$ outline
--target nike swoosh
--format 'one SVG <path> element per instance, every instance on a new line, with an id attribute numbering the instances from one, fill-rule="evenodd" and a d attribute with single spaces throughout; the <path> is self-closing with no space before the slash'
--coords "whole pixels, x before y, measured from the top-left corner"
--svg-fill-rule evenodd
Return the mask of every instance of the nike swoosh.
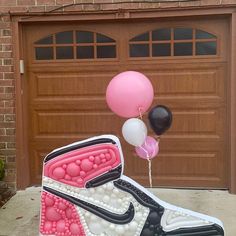
<path id="1" fill-rule="evenodd" d="M 82 208 L 105 220 L 115 224 L 125 224 L 129 223 L 133 220 L 134 216 L 134 207 L 131 201 L 128 209 L 125 213 L 121 214 L 117 214 L 109 211 L 100 207 L 96 206 L 92 204 L 76 198 L 69 195 L 65 194 L 53 189 L 44 186 L 43 189 L 48 192 L 53 194 L 70 202 L 73 204 Z"/>

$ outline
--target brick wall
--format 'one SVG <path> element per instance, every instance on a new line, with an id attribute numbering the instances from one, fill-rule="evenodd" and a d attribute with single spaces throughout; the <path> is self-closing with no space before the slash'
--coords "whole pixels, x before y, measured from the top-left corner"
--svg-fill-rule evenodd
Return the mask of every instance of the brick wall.
<path id="1" fill-rule="evenodd" d="M 176 8 L 177 10 L 182 8 L 191 7 L 220 6 L 230 4 L 236 5 L 236 0 L 194 0 L 190 1 L 184 0 L 180 1 L 170 0 L 151 1 L 125 0 L 51 0 L 0 0 L 0 158 L 5 160 L 6 164 L 6 173 L 5 180 L 10 186 L 15 187 L 16 185 L 16 167 L 15 132 L 15 87 L 13 66 L 12 45 L 12 36 L 10 13 L 14 13 L 18 12 L 22 13 L 56 11 L 90 11 L 118 9 L 140 9 L 155 8 L 160 9 L 167 8 Z M 59 8 L 64 5 L 70 5 L 63 8 Z"/>
<path id="2" fill-rule="evenodd" d="M 0 158 L 6 161 L 6 175 L 5 179 L 11 186 L 15 187 L 15 180 L 16 182 L 15 173 L 15 116 L 14 87 L 14 81 L 13 64 L 11 38 L 11 25 L 9 16 L 5 15 L 0 17 Z M 1 1 L 0 0 L 0 12 L 2 12 L 1 8 L 5 2 Z M 9 5 L 11 2 L 9 0 Z"/>

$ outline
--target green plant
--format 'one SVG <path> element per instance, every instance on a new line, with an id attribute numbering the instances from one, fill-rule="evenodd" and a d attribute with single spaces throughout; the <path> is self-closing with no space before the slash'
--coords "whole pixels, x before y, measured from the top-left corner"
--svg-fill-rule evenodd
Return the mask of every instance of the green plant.
<path id="1" fill-rule="evenodd" d="M 3 180 L 5 172 L 5 165 L 3 160 L 1 158 L 0 161 L 0 180 Z"/>

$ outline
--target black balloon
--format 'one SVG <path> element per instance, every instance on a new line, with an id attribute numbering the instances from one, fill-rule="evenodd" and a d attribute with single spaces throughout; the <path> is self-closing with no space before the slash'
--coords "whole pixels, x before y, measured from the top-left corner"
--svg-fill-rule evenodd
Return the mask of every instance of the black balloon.
<path id="1" fill-rule="evenodd" d="M 148 115 L 148 120 L 149 118 L 150 125 L 153 130 L 157 135 L 161 135 L 162 134 L 169 129 L 172 123 L 172 113 L 168 107 L 162 105 L 158 105 L 151 109 Z"/>

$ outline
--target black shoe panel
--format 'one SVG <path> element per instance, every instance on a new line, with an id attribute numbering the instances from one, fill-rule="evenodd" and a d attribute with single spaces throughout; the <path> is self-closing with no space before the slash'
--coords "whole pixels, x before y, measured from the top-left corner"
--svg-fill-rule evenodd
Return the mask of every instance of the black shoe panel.
<path id="1" fill-rule="evenodd" d="M 164 211 L 164 208 L 159 204 L 155 201 L 149 196 L 139 189 L 130 183 L 124 180 L 120 179 L 118 180 L 113 182 L 116 187 L 127 192 L 128 192 L 141 204 L 152 209 L 156 209 L 158 211 L 158 215 L 162 215 Z"/>
<path id="2" fill-rule="evenodd" d="M 106 183 L 117 179 L 120 178 L 122 170 L 122 166 L 120 164 L 118 167 L 107 172 L 86 183 L 86 188 L 97 187 L 102 185 Z"/>
<path id="3" fill-rule="evenodd" d="M 203 226 L 187 228 L 181 228 L 177 230 L 175 230 L 171 232 L 167 232 L 166 235 L 169 236 L 224 236 L 224 231 L 221 226 L 220 226 L 216 224 L 212 224 L 212 225 Z"/>
<path id="4" fill-rule="evenodd" d="M 149 208 L 150 210 L 149 214 L 141 232 L 140 236 L 224 236 L 224 231 L 219 225 L 215 224 L 204 226 L 194 227 L 182 228 L 169 232 L 163 231 L 161 224 L 161 218 L 164 212 L 164 208 L 150 197 L 139 189 L 130 183 L 126 181 L 119 179 L 120 180 L 114 181 L 114 185 L 118 188 L 124 191 L 128 192 L 141 204 Z"/>

